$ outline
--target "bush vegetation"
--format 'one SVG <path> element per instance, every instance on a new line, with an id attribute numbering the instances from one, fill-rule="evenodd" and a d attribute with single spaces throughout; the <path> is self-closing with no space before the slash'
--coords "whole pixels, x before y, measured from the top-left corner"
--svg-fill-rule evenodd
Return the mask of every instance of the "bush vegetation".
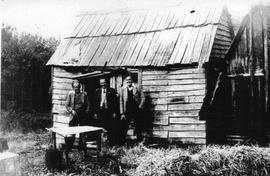
<path id="1" fill-rule="evenodd" d="M 38 35 L 34 35 L 25 33 L 18 33 L 16 28 L 3 24 L 1 30 L 1 45 L 2 43 L 1 53 L 1 109 L 8 110 L 10 102 L 14 105 L 16 109 L 21 108 L 27 108 L 34 109 L 38 111 L 50 111 L 51 104 L 49 88 L 51 84 L 51 71 L 50 67 L 46 67 L 46 63 L 54 52 L 59 43 L 55 38 L 44 38 Z"/>
<path id="2" fill-rule="evenodd" d="M 34 110 L 15 110 L 12 108 L 8 109 L 10 110 L 3 110 L 1 111 L 0 122 L 0 131 L 5 132 L 9 132 L 14 131 L 24 133 L 32 131 L 44 130 L 46 127 L 50 127 L 51 125 L 51 121 L 50 114 L 48 113 L 41 113 Z"/>

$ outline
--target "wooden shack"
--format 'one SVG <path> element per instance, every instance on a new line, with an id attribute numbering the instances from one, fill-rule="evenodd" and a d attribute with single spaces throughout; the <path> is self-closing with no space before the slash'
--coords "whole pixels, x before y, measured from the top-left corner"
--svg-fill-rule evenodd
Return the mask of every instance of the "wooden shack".
<path id="1" fill-rule="evenodd" d="M 233 36 L 232 24 L 226 6 L 218 1 L 209 3 L 197 1 L 182 1 L 181 3 L 171 6 L 146 9 L 138 9 L 85 13 L 78 16 L 78 22 L 72 33 L 61 41 L 60 45 L 47 64 L 52 67 L 52 101 L 53 125 L 57 127 L 66 126 L 68 122 L 64 106 L 66 95 L 71 89 L 71 79 L 80 79 L 90 96 L 98 85 L 98 77 L 105 76 L 109 79 L 110 85 L 118 91 L 123 83 L 123 72 L 116 70 L 124 70 L 131 73 L 135 81 L 146 96 L 146 110 L 148 114 L 141 118 L 151 119 L 151 125 L 148 130 L 151 137 L 167 139 L 169 141 L 176 141 L 186 144 L 206 144 L 206 122 L 198 116 L 202 106 L 207 107 L 212 96 L 214 86 L 216 82 L 216 77 L 211 75 L 221 69 L 224 65 L 225 54 L 230 46 Z"/>
<path id="2" fill-rule="evenodd" d="M 244 142 L 267 143 L 269 136 L 269 80 L 269 60 L 270 38 L 270 5 L 260 5 L 253 7 L 243 20 L 228 52 L 226 55 L 227 69 L 223 71 L 220 77 L 216 92 L 212 106 L 212 115 L 207 116 L 212 118 L 208 119 L 209 123 L 209 135 L 213 142 L 219 140 L 219 142 Z"/>

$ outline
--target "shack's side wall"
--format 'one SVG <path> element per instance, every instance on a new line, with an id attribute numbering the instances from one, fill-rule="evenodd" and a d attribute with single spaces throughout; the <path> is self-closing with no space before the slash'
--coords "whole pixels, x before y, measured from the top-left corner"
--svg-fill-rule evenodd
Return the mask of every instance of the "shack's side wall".
<path id="1" fill-rule="evenodd" d="M 171 141 L 178 141 L 183 143 L 202 144 L 206 144 L 206 128 L 205 121 L 199 120 L 199 114 L 206 92 L 206 79 L 204 69 L 199 70 L 198 68 L 186 68 L 182 69 L 168 71 L 146 70 L 142 70 L 142 78 L 141 82 L 142 88 L 146 97 L 146 102 L 149 102 L 154 117 L 153 124 L 154 124 L 153 131 L 153 137 L 167 138 Z"/>
<path id="2" fill-rule="evenodd" d="M 65 103 L 68 92 L 72 90 L 72 85 L 71 87 L 72 79 L 69 77 L 74 76 L 80 74 L 79 72 L 75 73 L 69 72 L 64 69 L 60 67 L 53 67 L 52 70 L 52 97 L 52 109 L 53 127 L 64 127 L 68 126 L 68 123 L 70 119 L 70 117 L 66 112 Z M 63 143 L 63 138 L 59 136 L 57 136 L 57 144 L 62 143 Z"/>

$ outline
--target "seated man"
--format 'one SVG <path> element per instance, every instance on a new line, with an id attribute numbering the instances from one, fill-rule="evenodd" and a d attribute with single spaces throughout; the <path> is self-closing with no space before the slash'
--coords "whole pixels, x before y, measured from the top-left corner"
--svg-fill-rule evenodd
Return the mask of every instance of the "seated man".
<path id="1" fill-rule="evenodd" d="M 71 115 L 71 119 L 69 123 L 69 126 L 79 126 L 88 125 L 88 120 L 87 116 L 88 108 L 88 100 L 86 92 L 82 92 L 81 90 L 81 86 L 78 80 L 74 80 L 72 83 L 72 85 L 73 91 L 70 91 L 67 96 L 66 105 L 67 112 Z M 72 147 L 75 139 L 75 135 L 74 135 L 66 141 L 67 149 L 67 151 L 71 150 Z M 83 136 L 81 135 L 80 134 L 79 141 L 79 145 L 80 149 L 83 149 L 86 155 L 86 146 L 83 140 Z"/>

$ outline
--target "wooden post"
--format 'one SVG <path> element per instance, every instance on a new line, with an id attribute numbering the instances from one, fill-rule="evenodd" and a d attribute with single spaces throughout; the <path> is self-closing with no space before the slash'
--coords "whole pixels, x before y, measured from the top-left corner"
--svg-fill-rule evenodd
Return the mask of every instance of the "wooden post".
<path id="1" fill-rule="evenodd" d="M 236 107 L 235 94 L 236 87 L 235 82 L 236 77 L 232 75 L 233 76 L 229 76 L 229 77 L 231 80 L 231 90 L 232 88 L 231 95 L 232 109 L 233 115 L 236 111 Z"/>
<path id="2" fill-rule="evenodd" d="M 53 99 L 53 91 L 54 93 L 53 86 L 53 82 L 54 72 L 54 68 L 55 67 L 51 66 L 51 83 L 50 88 L 49 92 L 50 90 L 51 102 L 51 126 L 52 128 L 54 124 L 53 123 L 53 103 L 52 105 Z"/>
<path id="3" fill-rule="evenodd" d="M 55 151 L 57 149 L 56 144 L 56 133 L 54 132 L 52 132 L 52 135 L 53 147 Z"/>
<path id="4" fill-rule="evenodd" d="M 99 159 L 101 151 L 102 140 L 101 142 L 102 138 L 102 130 L 98 131 L 98 133 L 97 137 L 99 137 L 95 140 L 97 140 L 97 159 Z"/>
<path id="5" fill-rule="evenodd" d="M 268 112 L 269 108 L 268 106 L 269 96 L 269 66 L 268 49 L 268 39 L 267 22 L 266 14 L 265 13 L 263 9 L 262 16 L 263 20 L 262 24 L 263 34 L 263 39 L 264 61 L 265 81 L 264 79 L 265 88 L 264 86 L 265 96 L 265 112 Z"/>
<path id="6" fill-rule="evenodd" d="M 140 91 L 142 91 L 142 69 L 139 69 L 138 72 L 138 86 Z"/>
<path id="7" fill-rule="evenodd" d="M 209 105 L 210 103 L 210 107 L 211 106 L 215 98 L 216 92 L 219 86 L 220 81 L 222 73 L 221 71 L 218 75 L 214 89 L 212 93 L 212 96 Z"/>
<path id="8" fill-rule="evenodd" d="M 249 15 L 249 33 L 249 41 L 248 46 L 249 50 L 248 54 L 249 60 L 249 66 L 250 82 L 250 92 L 251 100 L 250 105 L 251 103 L 251 109 L 250 109 L 253 114 L 254 110 L 254 69 L 255 63 L 254 65 L 253 50 L 254 41 L 253 28 L 253 13 L 251 10 L 251 13 Z"/>

